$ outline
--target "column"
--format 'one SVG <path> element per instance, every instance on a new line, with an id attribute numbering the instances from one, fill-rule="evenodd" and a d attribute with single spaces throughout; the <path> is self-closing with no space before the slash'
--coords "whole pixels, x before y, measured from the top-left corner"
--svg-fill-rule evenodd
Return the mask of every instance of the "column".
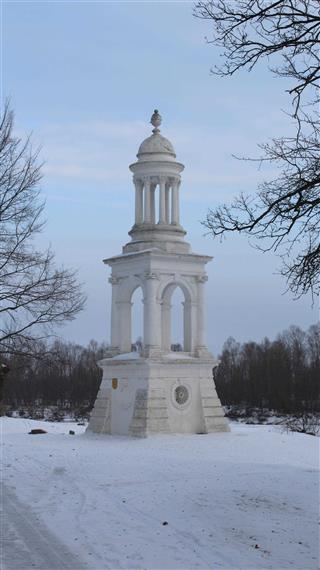
<path id="1" fill-rule="evenodd" d="M 165 188 L 165 221 L 168 225 L 170 222 L 170 183 L 166 183 Z"/>
<path id="2" fill-rule="evenodd" d="M 171 334 L 171 306 L 170 301 L 163 299 L 161 307 L 161 327 L 162 331 L 161 346 L 162 350 L 166 352 L 170 352 Z"/>
<path id="3" fill-rule="evenodd" d="M 208 279 L 207 275 L 203 274 L 197 276 L 197 295 L 198 299 L 197 308 L 197 347 L 201 347 L 205 346 L 204 341 L 204 284 Z"/>
<path id="4" fill-rule="evenodd" d="M 143 188 L 142 181 L 140 180 L 134 179 L 135 189 L 135 224 L 141 224 L 143 220 Z"/>
<path id="5" fill-rule="evenodd" d="M 162 224 L 166 222 L 166 197 L 165 192 L 166 194 L 165 181 L 166 181 L 165 177 L 160 177 L 160 181 L 159 202 L 159 223 Z"/>
<path id="6" fill-rule="evenodd" d="M 157 301 L 157 297 L 158 275 L 148 271 L 145 275 L 146 284 L 145 288 L 144 307 L 144 343 L 147 357 L 153 350 L 159 351 L 160 347 L 159 332 L 161 328 L 160 323 L 159 305 Z"/>
<path id="7" fill-rule="evenodd" d="M 151 211 L 150 190 L 150 180 L 146 179 L 144 183 L 144 222 L 147 223 L 151 223 Z"/>
<path id="8" fill-rule="evenodd" d="M 189 300 L 185 300 L 183 304 L 184 310 L 184 345 L 183 350 L 186 352 L 191 352 L 193 347 L 192 346 L 192 302 Z"/>
<path id="9" fill-rule="evenodd" d="M 156 184 L 152 184 L 150 187 L 150 213 L 151 223 L 154 224 L 155 224 L 155 194 Z"/>
<path id="10" fill-rule="evenodd" d="M 131 352 L 131 311 L 132 305 L 131 301 L 120 301 L 116 302 L 117 308 L 119 324 L 119 343 L 120 353 L 126 353 Z"/>
<path id="11" fill-rule="evenodd" d="M 178 180 L 176 193 L 176 197 L 177 203 L 176 201 L 177 219 L 177 223 L 180 224 L 180 190 L 181 180 Z"/>
<path id="12" fill-rule="evenodd" d="M 178 181 L 174 180 L 172 187 L 171 204 L 171 224 L 175 224 L 176 226 L 179 222 L 178 215 Z"/>
<path id="13" fill-rule="evenodd" d="M 113 276 L 109 277 L 109 282 L 112 286 L 112 292 L 111 315 L 111 349 L 119 350 L 119 317 L 117 307 L 117 301 L 118 287 L 119 279 Z"/>

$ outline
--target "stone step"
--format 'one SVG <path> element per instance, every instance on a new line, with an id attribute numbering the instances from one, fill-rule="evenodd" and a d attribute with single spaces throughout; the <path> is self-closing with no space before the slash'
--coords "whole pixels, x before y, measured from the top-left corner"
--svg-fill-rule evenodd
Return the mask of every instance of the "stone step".
<path id="1" fill-rule="evenodd" d="M 201 386 L 200 390 L 202 399 L 204 397 L 218 397 L 217 394 L 216 389 L 215 391 L 214 387 L 207 388 L 203 389 Z"/>
<path id="2" fill-rule="evenodd" d="M 135 411 L 135 418 L 144 418 L 148 419 L 155 418 L 164 418 L 168 419 L 167 409 L 166 408 L 150 410 L 150 408 L 149 407 L 146 411 L 140 409 Z"/>
<path id="3" fill-rule="evenodd" d="M 147 421 L 147 430 L 148 432 L 161 433 L 167 433 L 170 431 L 169 428 L 168 420 L 167 418 L 163 419 L 159 419 L 153 418 Z"/>
<path id="4" fill-rule="evenodd" d="M 102 409 L 102 408 L 99 410 L 93 410 L 92 415 L 91 413 L 91 418 L 106 418 L 110 417 L 110 412 L 109 410 L 107 411 Z M 90 420 L 91 422 L 91 419 Z"/>
<path id="5" fill-rule="evenodd" d="M 220 408 L 222 407 L 215 406 L 217 407 L 209 406 L 203 406 L 203 410 L 205 415 L 207 416 L 214 415 L 223 416 L 224 418 L 224 411 Z"/>
<path id="6" fill-rule="evenodd" d="M 229 431 L 229 427 L 228 423 L 224 418 L 221 422 L 221 418 L 205 418 L 205 424 L 208 431 L 217 429 L 221 429 L 226 428 L 227 431 Z"/>
<path id="7" fill-rule="evenodd" d="M 97 399 L 94 406 L 94 409 L 104 408 L 105 409 L 107 405 L 109 408 L 109 399 Z"/>
<path id="8" fill-rule="evenodd" d="M 213 396 L 211 397 L 206 397 L 201 398 L 202 404 L 204 405 L 208 404 L 207 403 L 211 405 L 223 407 L 221 406 L 221 402 L 218 397 L 213 397 Z"/>
<path id="9" fill-rule="evenodd" d="M 145 426 L 143 427 L 133 427 L 129 429 L 129 434 L 134 437 L 146 437 L 146 433 L 147 434 Z"/>

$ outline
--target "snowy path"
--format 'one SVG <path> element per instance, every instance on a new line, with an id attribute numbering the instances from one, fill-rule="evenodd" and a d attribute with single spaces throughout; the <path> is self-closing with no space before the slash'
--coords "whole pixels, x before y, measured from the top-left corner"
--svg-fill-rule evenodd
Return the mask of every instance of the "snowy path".
<path id="1" fill-rule="evenodd" d="M 43 525 L 29 507 L 22 504 L 12 492 L 10 492 L 3 484 L 2 489 L 2 511 L 0 552 L 1 558 L 1 570 L 85 570 L 87 566 L 80 563 L 78 558 L 73 555 L 63 543 Z"/>
<path id="2" fill-rule="evenodd" d="M 232 433 L 192 436 L 160 436 L 145 440 L 87 435 L 83 427 L 72 424 L 53 424 L 5 418 L 3 422 L 2 437 L 4 478 L 7 487 L 15 493 L 22 504 L 31 506 L 34 515 L 30 516 L 33 538 L 40 528 L 38 565 L 43 555 L 52 566 L 41 565 L 41 570 L 63 568 L 99 570 L 241 570 L 316 570 L 318 566 L 318 547 L 319 439 L 301 434 L 285 434 L 271 426 L 254 426 L 232 425 Z M 28 532 L 21 528 L 20 556 L 29 562 L 38 543 L 28 539 Z M 42 427 L 49 432 L 39 436 L 28 436 L 31 427 Z M 46 549 L 47 541 L 59 557 L 63 552 L 63 566 L 51 558 L 52 548 Z M 29 518 L 29 508 L 20 505 L 17 509 Z M 21 570 L 16 565 L 2 570 Z M 70 428 L 78 432 L 73 436 L 67 434 Z M 71 566 L 76 558 L 82 565 Z"/>

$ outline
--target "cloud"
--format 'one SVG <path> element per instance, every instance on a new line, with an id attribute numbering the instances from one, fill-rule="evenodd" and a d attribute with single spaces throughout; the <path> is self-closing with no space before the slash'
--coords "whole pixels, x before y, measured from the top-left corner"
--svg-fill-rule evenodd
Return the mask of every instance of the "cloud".
<path id="1" fill-rule="evenodd" d="M 102 168 L 98 165 L 82 165 L 77 162 L 69 162 L 65 164 L 59 161 L 55 162 L 51 161 L 44 166 L 44 173 L 46 176 L 67 179 L 71 179 L 76 181 L 80 180 L 84 182 L 99 182 L 122 181 L 127 180 L 128 175 L 125 175 L 124 171 L 119 168 L 118 170 L 105 168 Z"/>
<path id="2" fill-rule="evenodd" d="M 131 174 L 128 168 L 129 164 L 137 160 L 135 155 L 141 141 L 152 133 L 144 122 L 136 121 L 129 122 L 85 121 L 80 123 L 60 124 L 48 124 L 38 131 L 36 142 L 40 143 L 45 163 L 44 168 L 45 180 L 47 187 L 77 186 L 78 199 L 86 196 L 88 191 L 101 190 L 111 199 L 124 184 L 131 188 Z M 165 125 L 162 131 L 173 143 L 177 153 L 177 160 L 182 160 L 186 167 L 183 177 L 184 196 L 186 200 L 208 201 L 225 199 L 240 191 L 246 191 L 255 187 L 257 183 L 270 174 L 267 169 L 259 170 L 256 164 L 235 160 L 230 153 L 245 154 L 253 155 L 256 151 L 256 142 L 253 136 L 238 131 L 236 126 L 222 129 L 217 129 L 214 133 L 208 125 L 177 124 L 166 131 Z"/>

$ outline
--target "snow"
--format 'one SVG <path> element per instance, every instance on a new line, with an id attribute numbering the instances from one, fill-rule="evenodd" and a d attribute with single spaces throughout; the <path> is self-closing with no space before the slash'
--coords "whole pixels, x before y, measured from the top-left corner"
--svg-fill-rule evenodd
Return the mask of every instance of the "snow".
<path id="1" fill-rule="evenodd" d="M 132 352 L 120 354 L 113 357 L 112 360 L 126 360 L 139 359 L 140 357 L 140 356 L 139 352 L 135 351 L 132 351 Z"/>
<path id="2" fill-rule="evenodd" d="M 178 351 L 173 351 L 175 352 L 172 352 L 165 354 L 164 358 L 168 359 L 179 360 L 179 359 L 184 360 L 196 360 L 195 358 L 186 353 Z"/>
<path id="3" fill-rule="evenodd" d="M 168 359 L 179 360 L 195 360 L 193 356 L 192 358 L 189 354 L 183 352 L 175 351 L 176 352 L 172 352 L 165 354 L 164 358 Z M 132 351 L 132 352 L 120 354 L 113 357 L 112 360 L 128 360 L 137 359 L 141 358 L 140 353 L 137 351 Z"/>
<path id="4" fill-rule="evenodd" d="M 233 424 L 231 433 L 203 435 L 156 436 L 146 440 L 84 434 L 85 427 L 70 423 L 53 423 L 3 417 L 1 430 L 3 479 L 11 497 L 16 496 L 17 502 L 30 512 L 30 520 L 37 521 L 46 542 L 53 536 L 56 551 L 65 552 L 65 568 L 75 568 L 69 560 L 81 560 L 77 567 L 97 570 L 112 569 L 226 569 L 230 570 L 287 569 L 317 569 L 317 520 L 319 483 L 318 472 L 319 447 L 317 438 L 297 433 L 283 434 L 279 427 Z M 4 536 L 4 554 L 14 542 L 17 561 L 23 550 L 37 548 L 31 532 L 27 544 L 12 533 L 8 542 Z M 21 568 L 7 557 L 2 567 L 7 570 Z M 57 568 L 48 562 L 40 567 L 39 557 L 32 567 L 47 570 Z M 32 428 L 46 429 L 48 434 L 28 435 Z M 76 431 L 76 435 L 69 435 L 69 429 Z"/>

